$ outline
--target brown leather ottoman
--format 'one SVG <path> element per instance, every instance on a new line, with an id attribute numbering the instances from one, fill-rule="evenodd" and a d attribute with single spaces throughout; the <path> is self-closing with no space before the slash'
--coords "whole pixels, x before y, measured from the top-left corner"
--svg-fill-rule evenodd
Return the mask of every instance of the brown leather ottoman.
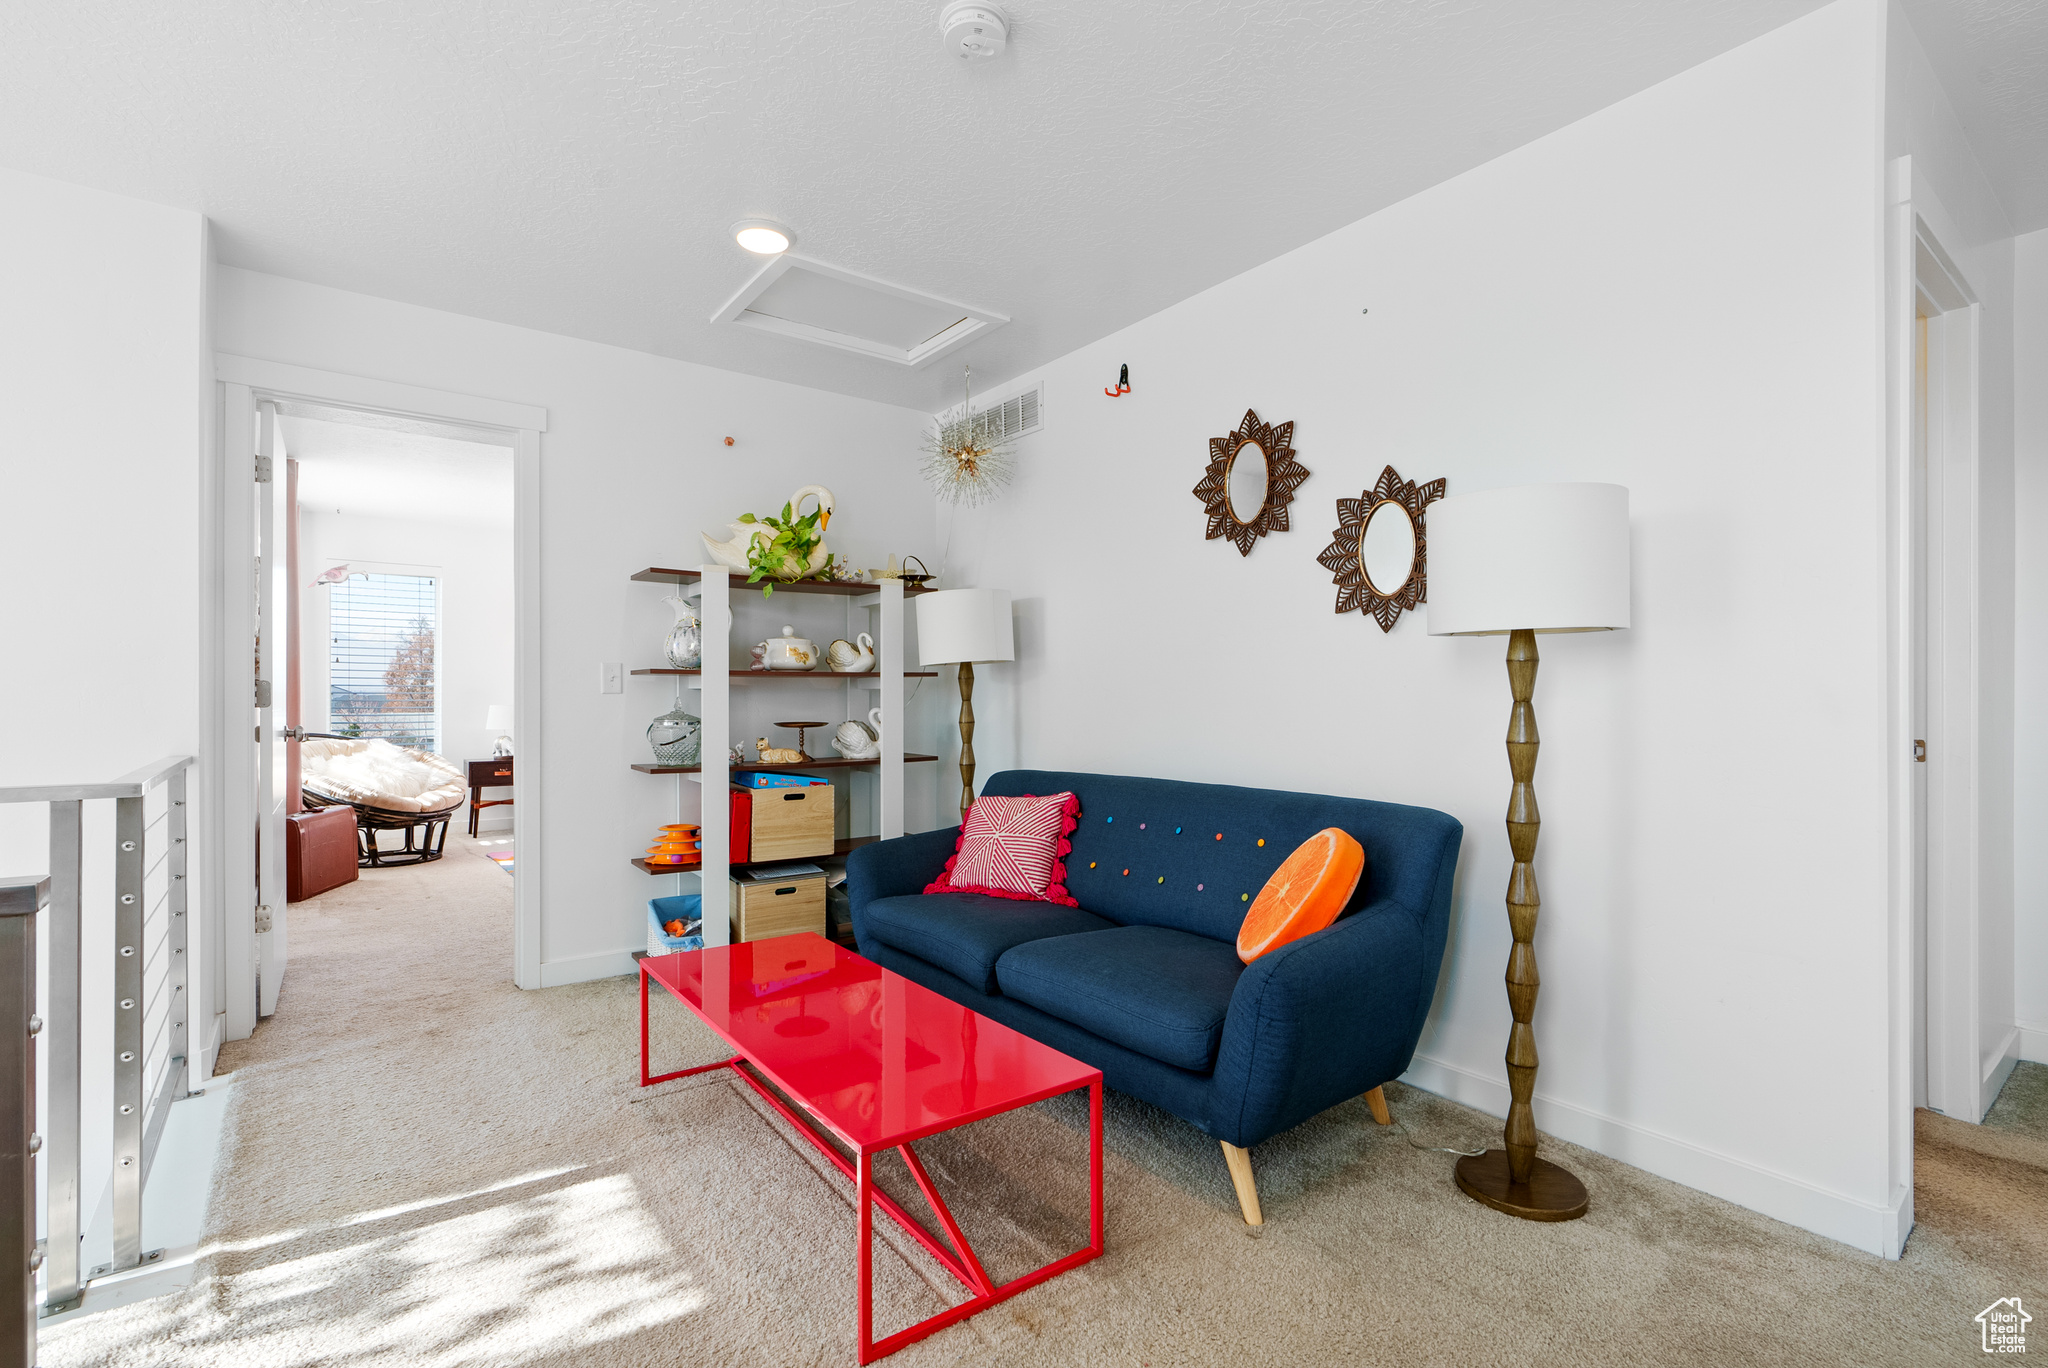
<path id="1" fill-rule="evenodd" d="M 286 891 L 288 903 L 307 900 L 358 878 L 358 840 L 355 808 L 344 805 L 286 815 Z"/>

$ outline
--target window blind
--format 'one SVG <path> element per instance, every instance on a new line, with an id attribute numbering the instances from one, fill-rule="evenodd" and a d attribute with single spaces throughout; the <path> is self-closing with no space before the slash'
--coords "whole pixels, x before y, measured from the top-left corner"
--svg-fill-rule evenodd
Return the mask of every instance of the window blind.
<path id="1" fill-rule="evenodd" d="M 330 589 L 330 730 L 343 735 L 385 739 L 404 746 L 436 751 L 439 732 L 436 681 L 437 582 L 435 577 L 356 573 Z"/>

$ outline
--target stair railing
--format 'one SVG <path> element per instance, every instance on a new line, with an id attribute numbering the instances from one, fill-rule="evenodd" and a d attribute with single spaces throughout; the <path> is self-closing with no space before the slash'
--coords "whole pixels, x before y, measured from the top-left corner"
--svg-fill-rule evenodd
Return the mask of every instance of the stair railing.
<path id="1" fill-rule="evenodd" d="M 0 1285 L 9 1248 L 21 1249 L 23 1283 L 13 1295 L 0 1290 L 0 1368 L 34 1365 L 36 1273 L 44 1269 L 43 1316 L 77 1308 L 89 1278 L 132 1269 L 162 1255 L 142 1248 L 141 1199 L 172 1102 L 188 1093 L 188 773 L 194 757 L 172 756 L 109 783 L 0 787 L 0 803 L 45 803 L 49 813 L 49 874 L 0 880 Z M 114 801 L 113 892 L 110 906 L 92 912 L 113 929 L 112 1123 L 112 1261 L 87 1272 L 81 1268 L 82 941 L 85 802 Z M 46 911 L 49 972 L 48 1019 L 36 1017 L 36 921 Z M 34 1035 L 43 1034 L 50 1106 L 43 1136 L 37 1134 Z M 46 1167 L 45 1239 L 34 1240 L 37 1157 Z"/>

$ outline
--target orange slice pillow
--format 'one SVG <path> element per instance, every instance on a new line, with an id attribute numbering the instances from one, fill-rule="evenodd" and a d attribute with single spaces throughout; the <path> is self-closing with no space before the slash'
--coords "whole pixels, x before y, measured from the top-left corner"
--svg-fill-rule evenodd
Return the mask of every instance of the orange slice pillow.
<path id="1" fill-rule="evenodd" d="M 1349 833 L 1330 827 L 1309 838 L 1281 864 L 1252 903 L 1237 937 L 1237 954 L 1247 964 L 1281 946 L 1332 925 L 1354 892 L 1364 870 L 1364 851 Z"/>

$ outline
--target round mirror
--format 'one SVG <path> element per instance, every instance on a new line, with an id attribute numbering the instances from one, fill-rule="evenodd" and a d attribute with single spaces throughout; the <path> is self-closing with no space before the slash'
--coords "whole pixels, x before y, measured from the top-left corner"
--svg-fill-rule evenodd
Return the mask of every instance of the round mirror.
<path id="1" fill-rule="evenodd" d="M 1239 445 L 1231 460 L 1226 478 L 1227 499 L 1231 515 L 1238 523 L 1248 525 L 1254 522 L 1263 510 L 1267 500 L 1269 480 L 1266 452 L 1255 442 L 1247 441 Z"/>
<path id="2" fill-rule="evenodd" d="M 1409 512 L 1402 504 L 1390 499 L 1382 499 L 1370 510 L 1359 538 L 1359 562 L 1369 587 L 1382 598 L 1393 597 L 1405 587 L 1413 571 L 1416 549 L 1415 527 Z"/>

